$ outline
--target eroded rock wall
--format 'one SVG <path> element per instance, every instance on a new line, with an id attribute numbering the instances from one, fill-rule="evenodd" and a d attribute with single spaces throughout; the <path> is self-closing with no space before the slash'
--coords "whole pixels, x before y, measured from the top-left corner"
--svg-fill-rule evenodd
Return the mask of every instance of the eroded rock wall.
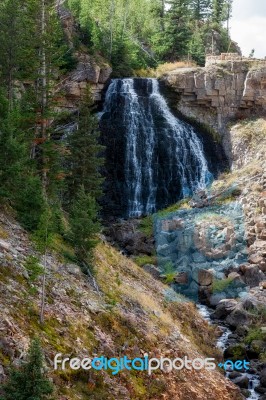
<path id="1" fill-rule="evenodd" d="M 217 65 L 213 65 L 203 68 L 184 68 L 173 71 L 162 77 L 162 80 L 166 86 L 172 89 L 176 95 L 171 96 L 172 105 L 185 116 L 194 120 L 210 128 L 221 136 L 226 153 L 230 161 L 232 161 L 232 152 L 228 127 L 228 124 L 232 121 L 243 119 L 253 116 L 266 114 L 266 65 L 264 61 L 254 63 L 254 62 L 233 61 Z"/>

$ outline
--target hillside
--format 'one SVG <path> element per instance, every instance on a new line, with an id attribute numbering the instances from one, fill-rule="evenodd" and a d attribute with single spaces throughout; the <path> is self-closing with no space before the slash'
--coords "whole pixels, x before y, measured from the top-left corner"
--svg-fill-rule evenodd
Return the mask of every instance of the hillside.
<path id="1" fill-rule="evenodd" d="M 183 399 L 239 399 L 237 389 L 217 371 L 165 373 L 153 373 L 150 378 L 146 372 L 130 373 L 123 372 L 114 377 L 105 372 L 79 373 L 68 370 L 57 373 L 53 372 L 53 358 L 57 352 L 73 356 L 98 355 L 115 356 L 124 354 L 138 357 L 147 351 L 150 356 L 182 357 L 186 355 L 195 358 L 207 353 L 210 357 L 219 355 L 214 347 L 215 339 L 215 331 L 200 316 L 192 303 L 188 303 L 168 287 L 157 281 L 142 269 L 105 242 L 100 242 L 95 251 L 95 266 L 98 291 L 89 277 L 82 274 L 78 266 L 65 262 L 63 256 L 56 251 L 48 255 L 47 292 L 45 311 L 45 321 L 42 327 L 39 322 L 41 283 L 40 277 L 33 278 L 33 271 L 29 263 L 29 257 L 36 253 L 27 234 L 10 215 L 1 212 L 1 238 L 0 242 L 2 261 L 0 275 L 1 320 L 0 324 L 1 338 L 0 342 L 1 378 L 2 382 L 10 362 L 19 365 L 23 360 L 32 335 L 39 336 L 44 349 L 47 368 L 50 376 L 56 385 L 56 396 L 57 400 L 92 399 Z"/>

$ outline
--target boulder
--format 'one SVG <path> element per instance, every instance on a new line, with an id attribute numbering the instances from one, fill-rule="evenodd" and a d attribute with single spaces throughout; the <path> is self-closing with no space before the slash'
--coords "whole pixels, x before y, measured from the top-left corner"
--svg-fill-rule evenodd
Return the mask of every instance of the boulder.
<path id="1" fill-rule="evenodd" d="M 249 330 L 249 328 L 247 326 L 243 325 L 239 325 L 236 329 L 236 331 L 235 331 L 237 335 L 241 337 L 245 337 L 247 334 Z"/>
<path id="2" fill-rule="evenodd" d="M 187 272 L 179 272 L 175 277 L 174 279 L 175 283 L 183 285 L 187 285 L 189 282 L 189 276 Z"/>
<path id="3" fill-rule="evenodd" d="M 213 274 L 211 271 L 203 269 L 194 269 L 192 275 L 193 279 L 201 286 L 209 286 L 212 284 L 213 280 Z"/>
<path id="4" fill-rule="evenodd" d="M 258 356 L 266 351 L 266 342 L 265 342 L 262 340 L 253 340 L 250 345 L 250 346 L 249 350 L 251 354 L 252 352 L 253 358 L 259 357 Z M 266 379 L 266 374 L 265 377 Z"/>
<path id="5" fill-rule="evenodd" d="M 149 273 L 156 279 L 160 279 L 160 275 L 161 273 L 159 269 L 159 268 L 152 264 L 145 264 L 143 267 L 144 270 Z"/>
<path id="6" fill-rule="evenodd" d="M 243 284 L 244 282 L 240 274 L 236 272 L 231 272 L 230 274 L 229 272 L 228 278 L 233 282 L 236 284 Z"/>
<path id="7" fill-rule="evenodd" d="M 229 345 L 225 350 L 224 353 L 224 358 L 227 359 L 233 360 L 236 359 L 244 359 L 246 356 L 246 349 L 244 344 L 240 343 L 236 344 Z"/>
<path id="8" fill-rule="evenodd" d="M 220 293 L 216 293 L 211 295 L 209 300 L 210 306 L 215 307 L 217 306 L 220 301 L 226 298 L 226 293 L 222 292 Z"/>
<path id="9" fill-rule="evenodd" d="M 247 296 L 241 300 L 241 304 L 244 309 L 248 311 L 248 310 L 252 310 L 257 308 L 258 302 L 256 298 L 250 295 L 251 296 Z"/>
<path id="10" fill-rule="evenodd" d="M 223 319 L 227 316 L 237 307 L 238 303 L 236 300 L 232 299 L 224 299 L 219 302 L 215 311 L 211 314 L 211 318 L 214 319 Z"/>
<path id="11" fill-rule="evenodd" d="M 247 375 L 245 374 L 242 375 L 232 380 L 233 383 L 241 388 L 243 388 L 248 389 L 249 381 L 249 379 Z"/>
<path id="12" fill-rule="evenodd" d="M 257 265 L 248 265 L 250 266 L 246 266 L 244 274 L 244 280 L 246 284 L 247 285 L 251 287 L 255 287 L 259 285 L 259 283 L 265 279 L 265 275 L 263 273 L 258 267 Z"/>
<path id="13" fill-rule="evenodd" d="M 236 307 L 226 318 L 226 322 L 229 326 L 233 328 L 237 328 L 240 325 L 249 325 L 250 322 L 249 319 L 247 311 L 246 311 L 240 307 Z"/>

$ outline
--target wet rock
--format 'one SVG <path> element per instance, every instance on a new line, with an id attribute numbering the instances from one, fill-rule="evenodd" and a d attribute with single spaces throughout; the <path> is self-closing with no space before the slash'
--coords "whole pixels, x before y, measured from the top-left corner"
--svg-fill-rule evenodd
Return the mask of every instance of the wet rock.
<path id="1" fill-rule="evenodd" d="M 227 359 L 236 359 L 234 358 L 240 359 L 244 359 L 246 355 L 246 349 L 245 345 L 241 343 L 239 343 L 230 345 L 225 349 L 224 354 L 224 358 Z"/>
<path id="2" fill-rule="evenodd" d="M 260 375 L 260 379 L 261 387 L 262 385 L 265 389 L 266 387 L 266 368 L 265 368 L 261 371 Z"/>
<path id="3" fill-rule="evenodd" d="M 246 311 L 240 307 L 239 307 L 235 309 L 226 317 L 226 322 L 229 326 L 233 328 L 237 328 L 240 325 L 249 325 L 251 322 L 248 315 L 247 311 Z"/>
<path id="4" fill-rule="evenodd" d="M 214 307 L 218 305 L 220 301 L 226 298 L 226 293 L 224 292 L 220 292 L 222 293 L 216 293 L 211 295 L 209 300 L 210 306 Z"/>
<path id="5" fill-rule="evenodd" d="M 238 303 L 236 300 L 232 299 L 224 299 L 219 302 L 217 307 L 215 311 L 211 314 L 211 318 L 214 319 L 223 319 L 231 313 L 236 307 Z"/>
<path id="6" fill-rule="evenodd" d="M 244 374 L 232 380 L 233 383 L 241 388 L 249 389 L 248 388 L 249 380 L 246 374 Z"/>
<path id="7" fill-rule="evenodd" d="M 257 387 L 256 386 L 255 391 L 261 394 L 266 394 L 266 388 L 261 386 L 261 385 Z"/>
<path id="8" fill-rule="evenodd" d="M 242 387 L 241 392 L 245 398 L 249 398 L 251 396 L 251 392 L 248 390 L 243 388 Z"/>
<path id="9" fill-rule="evenodd" d="M 229 376 L 230 379 L 235 379 L 243 375 L 242 374 L 242 373 L 237 371 L 234 371 L 230 372 L 228 376 Z"/>

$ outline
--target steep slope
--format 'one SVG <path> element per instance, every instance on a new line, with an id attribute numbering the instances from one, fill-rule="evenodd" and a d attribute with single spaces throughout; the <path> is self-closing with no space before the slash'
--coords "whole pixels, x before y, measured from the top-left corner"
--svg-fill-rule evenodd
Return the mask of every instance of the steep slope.
<path id="1" fill-rule="evenodd" d="M 166 356 L 171 358 L 187 356 L 191 358 L 202 357 L 204 353 L 220 359 L 213 346 L 215 333 L 199 315 L 194 305 L 186 302 L 166 286 L 159 282 L 103 241 L 97 247 L 95 253 L 95 266 L 97 283 L 81 273 L 78 267 L 65 261 L 61 253 L 72 252 L 59 240 L 56 245 L 57 251 L 50 254 L 47 258 L 47 293 L 45 309 L 45 322 L 42 327 L 39 323 L 39 315 L 41 291 L 41 277 L 32 265 L 30 256 L 37 255 L 27 234 L 10 215 L 1 212 L 0 221 L 0 244 L 1 256 L 0 279 L 0 316 L 0 378 L 3 383 L 10 361 L 16 366 L 22 362 L 30 340 L 33 335 L 40 337 L 45 354 L 49 374 L 56 386 L 56 398 L 60 400 L 89 399 L 174 399 L 178 400 L 213 399 L 231 400 L 239 398 L 239 390 L 217 371 L 197 371 L 155 372 L 149 377 L 146 372 L 121 372 L 115 376 L 103 371 L 89 373 L 69 370 L 53 372 L 53 357 L 58 352 L 75 357 L 102 355 L 114 357 L 126 354 L 130 358 L 142 356 L 146 351 L 151 356 Z"/>

